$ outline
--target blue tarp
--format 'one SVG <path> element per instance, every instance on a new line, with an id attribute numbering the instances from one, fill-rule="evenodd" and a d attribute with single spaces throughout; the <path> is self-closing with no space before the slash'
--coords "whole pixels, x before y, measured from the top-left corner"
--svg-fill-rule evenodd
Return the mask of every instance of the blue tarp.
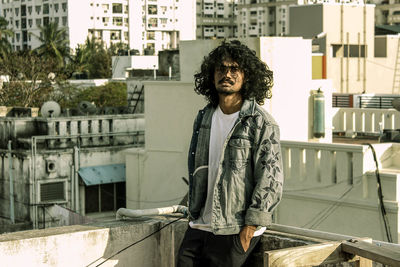
<path id="1" fill-rule="evenodd" d="M 125 182 L 126 179 L 125 164 L 114 164 L 112 165 L 107 165 L 95 166 L 80 168 L 78 172 L 80 176 L 84 182 L 87 186 L 103 184 L 122 182 Z"/>

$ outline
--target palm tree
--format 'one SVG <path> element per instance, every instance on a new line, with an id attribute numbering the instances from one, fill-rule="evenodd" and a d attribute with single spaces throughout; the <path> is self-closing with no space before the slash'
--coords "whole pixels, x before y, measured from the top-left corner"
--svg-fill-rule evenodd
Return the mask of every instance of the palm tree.
<path id="1" fill-rule="evenodd" d="M 10 52 L 11 50 L 11 45 L 8 41 L 7 37 L 12 37 L 14 33 L 13 32 L 11 29 L 7 28 L 8 24 L 8 22 L 4 17 L 0 17 L 0 52 L 3 56 L 5 54 L 3 53 Z"/>
<path id="2" fill-rule="evenodd" d="M 62 66 L 65 64 L 65 60 L 69 57 L 70 53 L 68 46 L 69 42 L 67 38 L 67 32 L 65 28 L 59 28 L 57 23 L 48 23 L 47 25 L 39 27 L 41 32 L 40 36 L 33 34 L 42 44 L 37 49 L 36 47 L 36 52 L 41 56 L 54 58 L 58 61 L 60 66 Z"/>

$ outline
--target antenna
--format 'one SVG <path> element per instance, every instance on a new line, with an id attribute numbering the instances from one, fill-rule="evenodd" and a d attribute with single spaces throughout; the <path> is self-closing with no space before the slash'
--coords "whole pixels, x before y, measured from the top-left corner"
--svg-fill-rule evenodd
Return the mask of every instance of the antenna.
<path id="1" fill-rule="evenodd" d="M 60 106 L 57 102 L 53 101 L 46 101 L 42 106 L 40 110 L 41 114 L 41 116 L 46 118 L 59 117 L 61 112 L 61 110 Z"/>
<path id="2" fill-rule="evenodd" d="M 86 101 L 83 101 L 79 103 L 77 109 L 78 109 L 78 113 L 81 115 L 95 114 L 97 110 L 95 105 L 90 102 Z"/>

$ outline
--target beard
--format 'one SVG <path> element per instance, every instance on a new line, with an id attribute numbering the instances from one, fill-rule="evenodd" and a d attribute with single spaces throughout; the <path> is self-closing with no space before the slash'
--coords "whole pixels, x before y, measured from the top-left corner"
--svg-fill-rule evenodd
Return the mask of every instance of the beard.
<path id="1" fill-rule="evenodd" d="M 230 79 L 226 79 L 224 78 L 219 81 L 217 86 L 215 86 L 216 90 L 219 94 L 228 95 L 230 95 L 236 93 L 236 91 L 232 89 L 232 87 L 235 83 L 236 82 Z M 219 86 L 221 85 L 226 82 L 231 86 Z"/>

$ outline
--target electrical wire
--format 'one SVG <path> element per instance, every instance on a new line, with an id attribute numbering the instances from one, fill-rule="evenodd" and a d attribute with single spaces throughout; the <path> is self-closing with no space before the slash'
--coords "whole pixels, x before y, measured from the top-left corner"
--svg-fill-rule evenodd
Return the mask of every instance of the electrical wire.
<path id="1" fill-rule="evenodd" d="M 310 229 L 311 229 L 318 226 L 319 225 L 331 215 L 343 202 L 344 201 L 339 201 L 341 202 L 336 202 L 331 205 L 328 207 L 322 210 L 308 222 L 300 228 L 304 228 L 308 225 L 312 223 L 311 227 L 310 225 Z M 353 189 L 354 189 L 355 185 L 359 185 L 361 182 L 361 178 L 357 183 L 353 184 L 348 188 L 344 191 L 344 193 L 336 200 L 338 201 L 342 199 Z"/>
<path id="2" fill-rule="evenodd" d="M 172 221 L 161 227 L 155 231 L 139 240 L 127 246 L 113 254 L 105 259 L 105 260 L 95 266 L 97 267 L 103 264 L 115 256 L 126 250 L 131 247 L 145 240 L 150 237 L 159 232 L 163 229 L 172 224 L 182 219 L 187 218 L 185 217 L 179 217 L 179 218 Z M 102 258 L 103 257 L 101 257 L 86 265 L 86 267 L 87 267 L 91 265 L 95 262 Z"/>
<path id="3" fill-rule="evenodd" d="M 342 184 L 348 182 L 347 180 L 342 180 L 344 181 L 340 181 L 340 182 L 327 185 L 321 186 L 312 187 L 300 188 L 296 188 L 283 189 L 283 192 L 298 192 L 314 190 L 318 189 L 322 189 L 334 187 L 340 184 Z M 354 178 L 354 182 L 355 180 L 357 184 L 359 180 L 357 180 L 363 176 L 359 176 Z"/>
<path id="4" fill-rule="evenodd" d="M 375 173 L 377 181 L 377 190 L 380 208 L 381 213 L 385 228 L 386 235 L 388 242 L 393 243 L 392 239 L 389 221 L 388 222 L 387 213 L 384 204 L 383 198 L 382 187 L 380 176 L 378 163 L 376 155 L 374 148 L 370 143 L 366 143 L 371 149 L 373 156 L 376 168 L 375 169 Z"/>

